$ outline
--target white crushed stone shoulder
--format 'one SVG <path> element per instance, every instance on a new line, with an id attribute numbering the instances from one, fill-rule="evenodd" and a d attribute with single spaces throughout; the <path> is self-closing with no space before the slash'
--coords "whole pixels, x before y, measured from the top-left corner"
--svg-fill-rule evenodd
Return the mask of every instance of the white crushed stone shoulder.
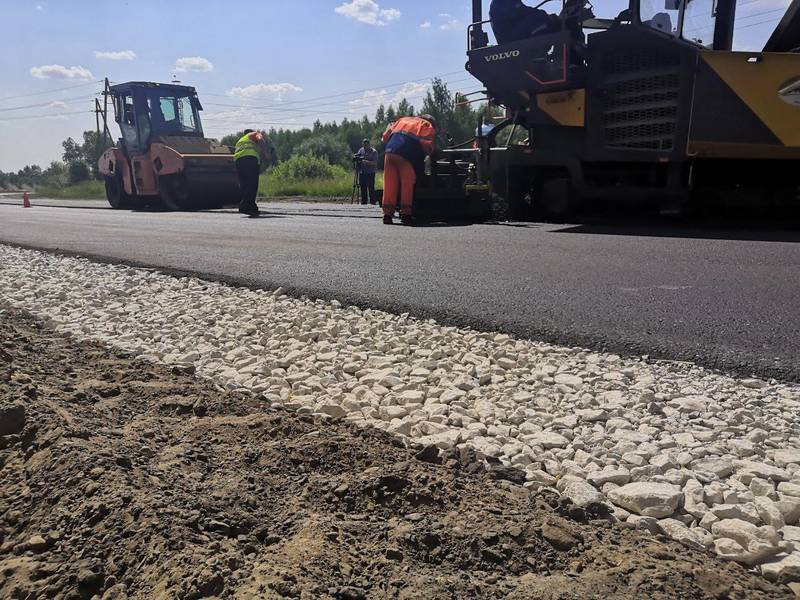
<path id="1" fill-rule="evenodd" d="M 52 321 L 59 329 L 78 338 L 99 341 L 160 363 L 196 367 L 196 372 L 224 389 L 248 390 L 302 412 L 345 418 L 362 425 L 380 427 L 415 445 L 434 445 L 442 449 L 466 446 L 525 471 L 529 488 L 555 487 L 583 506 L 612 502 L 616 517 L 652 531 L 661 531 L 692 547 L 714 547 L 719 556 L 751 565 L 763 564 L 766 577 L 783 580 L 797 577 L 800 513 L 800 387 L 752 378 L 741 379 L 715 374 L 689 363 L 624 359 L 620 356 L 516 339 L 508 335 L 446 327 L 434 322 L 285 295 L 282 289 L 271 292 L 237 288 L 194 278 L 176 278 L 150 270 L 109 265 L 0 245 L 0 300 Z"/>

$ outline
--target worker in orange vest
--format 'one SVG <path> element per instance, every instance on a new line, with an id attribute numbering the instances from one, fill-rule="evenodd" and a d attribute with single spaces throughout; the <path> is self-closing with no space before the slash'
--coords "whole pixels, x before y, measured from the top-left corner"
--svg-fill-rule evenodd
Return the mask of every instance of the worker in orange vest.
<path id="1" fill-rule="evenodd" d="M 419 117 L 403 117 L 389 125 L 382 139 L 385 146 L 384 187 L 383 206 L 384 224 L 391 225 L 399 200 L 402 224 L 409 226 L 412 222 L 412 213 L 415 183 L 418 175 L 424 173 L 425 156 L 431 155 L 435 148 L 436 124 L 435 119 L 429 115 L 423 115 Z"/>

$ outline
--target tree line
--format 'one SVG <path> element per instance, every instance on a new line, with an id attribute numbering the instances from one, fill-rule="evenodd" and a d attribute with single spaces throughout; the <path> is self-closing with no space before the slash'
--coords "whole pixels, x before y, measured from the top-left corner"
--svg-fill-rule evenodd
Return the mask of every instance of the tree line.
<path id="1" fill-rule="evenodd" d="M 380 106 L 372 118 L 366 115 L 359 119 L 345 119 L 340 122 L 324 123 L 317 121 L 311 128 L 295 129 L 271 129 L 265 132 L 273 148 L 273 165 L 298 157 L 312 156 L 337 166 L 350 167 L 352 155 L 361 147 L 363 138 L 370 139 L 378 150 L 382 164 L 382 146 L 380 139 L 387 126 L 399 117 L 430 113 L 437 120 L 438 130 L 437 147 L 442 147 L 467 141 L 474 137 L 481 116 L 487 121 L 501 117 L 502 111 L 495 107 L 457 103 L 454 95 L 441 79 L 434 79 L 418 111 L 405 98 L 396 105 Z M 99 158 L 109 145 L 105 139 L 94 131 L 85 131 L 81 142 L 68 137 L 62 144 L 63 149 L 62 160 L 54 162 L 44 169 L 37 165 L 27 166 L 15 173 L 0 173 L 0 189 L 13 189 L 42 186 L 65 186 L 101 176 L 96 169 Z M 230 134 L 222 138 L 222 143 L 233 147 L 244 131 Z"/>
<path id="2" fill-rule="evenodd" d="M 437 144 L 439 148 L 468 141 L 475 136 L 479 121 L 482 115 L 487 121 L 498 118 L 503 114 L 501 109 L 484 105 L 475 106 L 456 102 L 456 97 L 441 79 L 434 79 L 420 109 L 416 110 L 405 98 L 396 105 L 380 106 L 372 119 L 366 115 L 359 119 L 352 120 L 345 118 L 340 122 L 326 123 L 316 122 L 312 128 L 294 129 L 272 129 L 264 131 L 274 150 L 275 162 L 286 161 L 295 156 L 313 156 L 324 159 L 332 165 L 349 166 L 353 155 L 362 145 L 363 139 L 369 139 L 379 152 L 379 163 L 382 164 L 383 154 L 381 138 L 388 125 L 401 117 L 428 114 L 436 118 L 438 135 Z M 222 143 L 231 146 L 243 135 L 243 131 L 223 137 Z"/>
<path id="3" fill-rule="evenodd" d="M 62 142 L 62 161 L 53 161 L 47 168 L 43 168 L 38 165 L 31 165 L 12 173 L 6 173 L 0 170 L 0 190 L 9 190 L 42 187 L 61 187 L 79 183 L 94 178 L 99 180 L 98 164 L 99 158 L 111 145 L 103 136 L 94 131 L 84 131 L 82 141 L 77 141 L 70 137 Z"/>

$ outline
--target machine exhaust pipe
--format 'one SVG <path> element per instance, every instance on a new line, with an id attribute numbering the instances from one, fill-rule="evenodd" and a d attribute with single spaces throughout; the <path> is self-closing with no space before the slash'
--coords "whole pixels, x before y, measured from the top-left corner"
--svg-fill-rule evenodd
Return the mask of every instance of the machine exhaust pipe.
<path id="1" fill-rule="evenodd" d="M 472 24 L 470 28 L 469 40 L 470 50 L 485 47 L 489 45 L 489 39 L 483 28 L 483 15 L 482 0 L 472 0 Z"/>
<path id="2" fill-rule="evenodd" d="M 713 50 L 718 51 L 724 51 L 728 52 L 732 50 L 735 25 L 736 5 L 736 0 L 719 0 L 717 6 L 717 10 L 713 44 Z"/>

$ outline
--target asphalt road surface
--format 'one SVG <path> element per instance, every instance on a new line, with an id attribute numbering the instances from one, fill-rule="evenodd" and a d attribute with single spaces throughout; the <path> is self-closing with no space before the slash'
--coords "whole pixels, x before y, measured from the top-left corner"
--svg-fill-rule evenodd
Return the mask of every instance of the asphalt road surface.
<path id="1" fill-rule="evenodd" d="M 266 205 L 268 217 L 248 220 L 231 211 L 196 213 L 113 212 L 98 202 L 36 202 L 33 209 L 22 209 L 15 200 L 0 200 L 0 241 L 207 277 L 256 287 L 285 288 L 290 292 L 436 319 L 446 323 L 508 332 L 535 339 L 636 355 L 692 361 L 723 371 L 800 381 L 800 231 L 681 228 L 660 224 L 558 226 L 537 224 L 442 225 L 411 228 L 382 226 L 376 209 L 359 206 L 297 203 Z"/>

